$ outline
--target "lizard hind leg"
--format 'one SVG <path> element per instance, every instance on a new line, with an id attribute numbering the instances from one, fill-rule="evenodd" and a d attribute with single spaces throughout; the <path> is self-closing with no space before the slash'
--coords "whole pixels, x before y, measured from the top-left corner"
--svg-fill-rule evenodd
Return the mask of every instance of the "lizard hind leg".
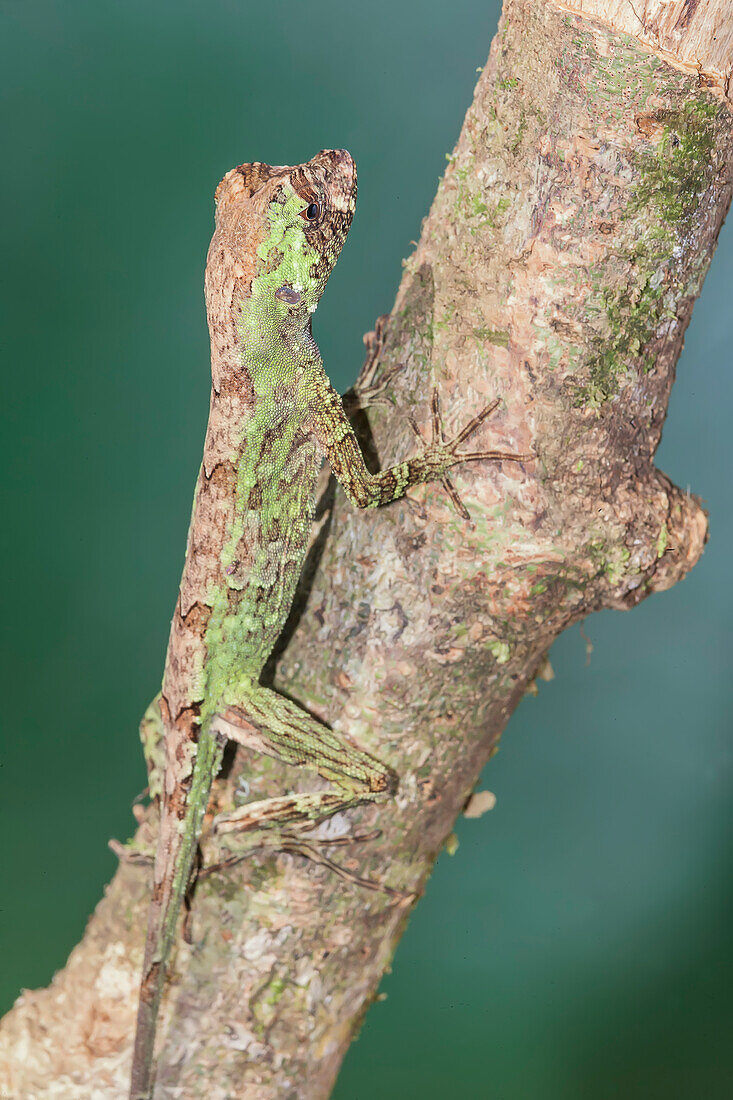
<path id="1" fill-rule="evenodd" d="M 269 826 L 308 827 L 325 818 L 363 802 L 393 793 L 396 788 L 396 777 L 388 768 L 374 757 L 354 747 L 290 700 L 267 688 L 258 687 L 246 700 L 223 711 L 212 723 L 212 729 L 242 745 L 293 765 L 312 768 L 332 784 L 332 790 L 285 795 L 247 804 L 230 813 L 218 815 L 214 826 L 217 833 L 263 828 Z"/>

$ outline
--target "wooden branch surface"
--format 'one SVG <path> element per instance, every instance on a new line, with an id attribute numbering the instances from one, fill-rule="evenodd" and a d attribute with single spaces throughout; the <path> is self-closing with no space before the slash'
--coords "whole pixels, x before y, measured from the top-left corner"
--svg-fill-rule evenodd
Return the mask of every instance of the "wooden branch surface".
<path id="1" fill-rule="evenodd" d="M 510 1 L 418 246 L 407 262 L 393 312 L 369 341 L 369 371 L 378 379 L 399 365 L 388 388 L 396 407 L 379 407 L 369 416 L 374 443 L 382 464 L 404 457 L 414 446 L 405 411 L 427 422 L 431 389 L 437 384 L 450 429 L 499 395 L 502 407 L 483 428 L 479 447 L 537 452 L 531 464 L 490 463 L 457 469 L 454 480 L 473 517 L 472 525 L 459 518 L 438 486 L 414 490 L 409 500 L 368 516 L 354 513 L 339 494 L 316 539 L 302 614 L 278 664 L 274 683 L 392 766 L 401 778 L 396 802 L 355 812 L 321 827 L 310 843 L 378 828 L 379 839 L 321 850 L 351 872 L 417 895 L 515 705 L 530 684 L 550 644 L 565 627 L 601 607 L 626 608 L 681 579 L 698 559 L 706 537 L 706 516 L 696 499 L 673 486 L 653 465 L 684 333 L 730 200 L 733 145 L 728 100 L 731 38 L 723 23 L 728 3 L 646 4 L 635 27 L 621 4 Z M 301 854 L 264 852 L 199 883 L 188 945 L 180 947 L 166 1004 L 157 1096 L 324 1099 L 403 930 L 410 907 L 344 880 Z M 125 1094 L 149 886 L 146 868 L 122 865 L 72 956 L 47 990 L 23 993 L 0 1030 L 0 1083 L 11 1097 L 119 1097 Z M 241 754 L 216 789 L 218 805 L 230 805 L 242 773 L 253 797 L 312 787 L 318 780 Z M 142 843 L 152 841 L 154 821 L 142 826 Z"/>

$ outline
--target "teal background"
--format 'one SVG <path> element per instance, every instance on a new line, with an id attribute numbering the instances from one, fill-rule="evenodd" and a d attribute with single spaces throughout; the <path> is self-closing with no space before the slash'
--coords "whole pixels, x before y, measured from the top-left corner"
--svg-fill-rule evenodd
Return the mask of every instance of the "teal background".
<path id="1" fill-rule="evenodd" d="M 0 78 L 3 88 L 2 252 L 3 256 L 3 643 L 1 999 L 8 1008 L 21 987 L 45 985 L 66 957 L 116 865 L 105 840 L 131 831 L 130 801 L 146 782 L 135 725 L 159 681 L 205 424 L 209 379 L 202 281 L 216 182 L 243 159 L 297 163 L 324 146 L 347 146 L 359 164 L 360 199 L 352 235 L 316 319 L 316 334 L 333 380 L 346 389 L 362 361 L 361 334 L 391 305 L 398 278 L 459 128 L 498 18 L 498 5 L 486 1 L 246 4 L 232 0 L 6 2 L 0 11 Z M 703 560 L 684 583 L 627 614 L 605 613 L 585 623 L 595 647 L 589 667 L 578 629 L 561 638 L 551 654 L 557 678 L 522 703 L 484 779 L 499 801 L 487 818 L 459 824 L 460 851 L 442 859 L 383 985 L 389 999 L 373 1007 L 335 1090 L 338 1100 L 473 1097 L 512 1100 L 733 1096 L 731 901 L 731 525 L 730 442 L 733 249 L 730 227 L 724 233 L 688 335 L 658 462 L 675 480 L 706 498 L 713 535 Z"/>

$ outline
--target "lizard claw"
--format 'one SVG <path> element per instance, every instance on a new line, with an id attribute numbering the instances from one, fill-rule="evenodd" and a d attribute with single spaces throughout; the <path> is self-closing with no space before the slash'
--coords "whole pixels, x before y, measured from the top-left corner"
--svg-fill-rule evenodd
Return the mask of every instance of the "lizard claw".
<path id="1" fill-rule="evenodd" d="M 441 485 L 451 501 L 459 515 L 465 520 L 470 522 L 471 518 L 470 513 L 461 498 L 453 483 L 446 474 L 440 480 Z"/>
<path id="2" fill-rule="evenodd" d="M 394 399 L 385 392 L 396 375 L 404 369 L 404 364 L 400 363 L 385 370 L 380 379 L 368 384 L 356 384 L 352 391 L 355 395 L 357 404 L 361 408 L 373 407 L 380 404 L 388 406 L 394 406 Z"/>
<path id="3" fill-rule="evenodd" d="M 399 363 L 383 371 L 378 381 L 375 380 L 379 362 L 386 340 L 386 333 L 390 315 L 386 314 L 378 317 L 373 331 L 365 334 L 364 339 L 367 355 L 364 365 L 355 384 L 350 392 L 354 394 L 358 407 L 363 408 L 379 404 L 394 405 L 394 399 L 384 393 L 396 375 L 404 369 L 404 364 Z"/>

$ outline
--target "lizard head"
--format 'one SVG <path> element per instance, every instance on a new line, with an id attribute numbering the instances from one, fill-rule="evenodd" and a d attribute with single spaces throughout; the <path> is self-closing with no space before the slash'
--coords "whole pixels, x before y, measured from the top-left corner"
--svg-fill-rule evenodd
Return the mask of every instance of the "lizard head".
<path id="1" fill-rule="evenodd" d="M 356 165 L 346 150 L 323 150 L 305 164 L 292 167 L 267 165 L 258 162 L 240 165 L 225 176 L 217 190 L 217 228 L 227 236 L 231 245 L 237 236 L 240 240 L 240 255 L 248 256 L 249 298 L 261 326 L 269 318 L 276 324 L 288 324 L 290 320 L 306 323 L 316 307 L 345 240 L 354 214 L 356 195 Z"/>

